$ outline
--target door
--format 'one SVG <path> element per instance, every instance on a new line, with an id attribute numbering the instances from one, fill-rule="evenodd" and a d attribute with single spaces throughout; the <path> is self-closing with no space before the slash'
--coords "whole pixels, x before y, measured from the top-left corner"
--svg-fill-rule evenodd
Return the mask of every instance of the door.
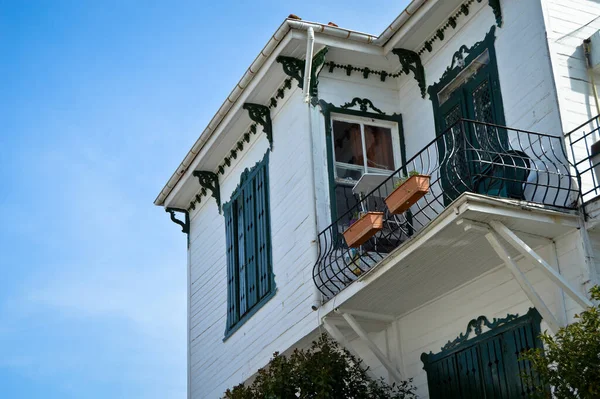
<path id="1" fill-rule="evenodd" d="M 484 53 L 468 67 L 442 91 L 437 95 L 440 101 L 438 122 L 441 134 L 438 144 L 441 176 L 447 204 L 466 191 L 475 191 L 476 184 L 486 166 L 490 165 L 495 156 L 508 149 L 506 130 L 489 125 L 465 122 L 457 122 L 462 118 L 494 125 L 504 125 L 501 102 L 502 102 L 497 80 L 491 72 L 495 70 L 495 65 L 490 63 L 488 54 Z"/>

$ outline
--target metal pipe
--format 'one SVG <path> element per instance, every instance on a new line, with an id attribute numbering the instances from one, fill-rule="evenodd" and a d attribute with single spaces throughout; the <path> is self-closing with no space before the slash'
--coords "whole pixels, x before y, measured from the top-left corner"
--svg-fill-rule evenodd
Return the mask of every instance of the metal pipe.
<path id="1" fill-rule="evenodd" d="M 596 86 L 593 71 L 592 73 L 591 56 L 591 39 L 589 38 L 584 40 L 583 44 L 584 56 L 586 64 L 586 69 L 592 85 L 592 89 L 595 101 L 596 109 L 596 114 L 600 114 L 600 103 Z"/>
<path id="2" fill-rule="evenodd" d="M 308 27 L 307 34 L 307 44 L 305 60 L 304 81 L 303 83 L 304 99 L 305 104 L 310 102 L 310 90 L 312 67 L 312 61 L 314 49 L 315 36 L 313 27 Z M 310 103 L 309 106 L 310 109 Z"/>
<path id="3" fill-rule="evenodd" d="M 308 126 L 309 160 L 309 173 L 310 179 L 309 190 L 311 195 L 312 203 L 313 222 L 315 231 L 315 239 L 311 242 L 313 257 L 312 265 L 316 263 L 318 258 L 318 245 L 317 243 L 319 231 L 318 227 L 316 190 L 315 183 L 314 155 L 313 124 L 312 114 L 313 110 L 310 102 L 311 96 L 310 89 L 312 69 L 312 61 L 314 50 L 315 35 L 313 27 L 309 26 L 307 30 L 307 45 L 305 61 L 304 81 L 303 85 L 304 93 L 304 101 L 307 105 Z M 322 295 L 317 286 L 313 283 L 313 298 L 311 308 L 316 311 L 322 305 Z"/>

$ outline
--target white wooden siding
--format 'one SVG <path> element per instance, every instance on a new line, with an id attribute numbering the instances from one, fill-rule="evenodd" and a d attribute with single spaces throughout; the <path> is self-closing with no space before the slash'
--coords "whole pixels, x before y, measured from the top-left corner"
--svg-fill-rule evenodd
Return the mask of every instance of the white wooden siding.
<path id="1" fill-rule="evenodd" d="M 292 89 L 273 114 L 274 149 L 269 159 L 270 204 L 272 236 L 273 266 L 278 293 L 227 340 L 223 342 L 226 320 L 227 299 L 224 218 L 218 214 L 215 202 L 211 197 L 205 197 L 202 204 L 191 215 L 190 255 L 191 261 L 191 311 L 190 315 L 191 391 L 194 398 L 218 398 L 228 387 L 245 380 L 266 364 L 273 352 L 285 349 L 317 327 L 317 316 L 310 308 L 313 290 L 311 272 L 314 260 L 311 245 L 315 232 L 308 189 L 309 183 L 307 125 L 306 106 L 298 89 Z M 239 177 L 243 170 L 251 167 L 262 158 L 268 147 L 265 135 L 259 132 L 221 179 L 221 198 L 225 203 L 239 183 Z"/>
<path id="2" fill-rule="evenodd" d="M 547 32 L 547 36 L 556 87 L 557 97 L 561 112 L 562 127 L 565 132 L 569 131 L 598 114 L 595 104 L 589 76 L 587 72 L 582 44 L 584 40 L 588 38 L 600 29 L 600 3 L 592 0 L 541 0 Z M 596 81 L 600 80 L 600 75 L 596 75 Z M 599 47 L 593 51 L 600 51 Z"/>

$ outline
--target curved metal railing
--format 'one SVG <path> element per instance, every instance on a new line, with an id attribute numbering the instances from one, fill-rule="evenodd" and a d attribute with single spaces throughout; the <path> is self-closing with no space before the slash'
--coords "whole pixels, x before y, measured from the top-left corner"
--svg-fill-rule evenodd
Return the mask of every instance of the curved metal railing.
<path id="1" fill-rule="evenodd" d="M 318 235 L 319 255 L 313 270 L 313 281 L 326 299 L 330 299 L 375 265 L 394 249 L 407 240 L 438 216 L 443 209 L 464 192 L 470 192 L 505 198 L 512 198 L 562 208 L 576 209 L 580 194 L 577 175 L 573 174 L 561 137 L 537 133 L 469 120 L 461 119 L 429 143 L 374 189 L 366 195 Z M 429 192 L 402 214 L 391 214 L 386 206 L 385 199 L 395 188 L 399 180 L 413 171 L 430 176 Z M 358 248 L 349 248 L 342 234 L 351 223 L 355 214 L 366 210 L 383 212 L 383 228 Z"/>
<path id="2" fill-rule="evenodd" d="M 582 199 L 584 203 L 590 202 L 600 196 L 600 115 L 598 115 L 569 132 L 565 135 L 571 150 L 572 161 L 581 179 L 581 185 Z"/>

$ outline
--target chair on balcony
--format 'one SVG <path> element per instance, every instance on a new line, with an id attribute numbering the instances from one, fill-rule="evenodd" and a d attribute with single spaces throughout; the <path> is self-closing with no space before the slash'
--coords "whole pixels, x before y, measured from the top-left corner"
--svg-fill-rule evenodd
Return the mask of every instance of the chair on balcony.
<path id="1" fill-rule="evenodd" d="M 530 159 L 528 155 L 521 151 L 511 150 L 504 153 L 500 153 L 495 155 L 490 162 L 485 162 L 483 167 L 474 180 L 474 188 L 477 193 L 493 196 L 524 200 L 524 185 L 527 181 L 530 171 Z"/>

